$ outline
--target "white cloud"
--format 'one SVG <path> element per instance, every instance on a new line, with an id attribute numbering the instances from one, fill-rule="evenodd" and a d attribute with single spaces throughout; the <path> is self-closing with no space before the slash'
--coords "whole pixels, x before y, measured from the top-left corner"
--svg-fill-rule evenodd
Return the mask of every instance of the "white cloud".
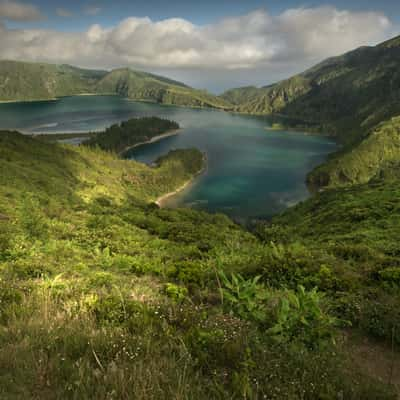
<path id="1" fill-rule="evenodd" d="M 204 71 L 234 71 L 241 70 L 251 74 L 251 70 L 263 71 L 265 84 L 272 79 L 269 73 L 276 76 L 298 72 L 305 67 L 330 56 L 337 55 L 362 45 L 376 43 L 389 37 L 394 28 L 388 17 L 378 12 L 354 12 L 337 9 L 333 7 L 294 8 L 274 17 L 263 10 L 257 10 L 246 15 L 224 19 L 216 23 L 204 26 L 195 25 L 186 20 L 177 18 L 155 22 L 148 18 L 129 17 L 112 28 L 105 28 L 97 24 L 93 25 L 84 33 L 62 32 L 46 30 L 9 30 L 3 27 L 1 34 L 0 51 L 2 58 L 64 62 L 90 67 L 104 67 L 129 66 L 146 69 L 175 71 L 181 70 Z"/>
<path id="2" fill-rule="evenodd" d="M 65 17 L 66 18 L 74 16 L 72 15 L 74 14 L 70 11 L 66 9 L 62 8 L 57 8 L 56 10 L 56 14 L 61 17 Z"/>
<path id="3" fill-rule="evenodd" d="M 5 19 L 15 21 L 34 21 L 38 20 L 43 19 L 43 16 L 37 8 L 33 5 L 10 0 L 0 0 L 0 19 Z"/>
<path id="4" fill-rule="evenodd" d="M 93 16 L 98 15 L 101 11 L 102 10 L 101 7 L 95 6 L 89 6 L 84 9 L 84 13 L 87 15 L 89 15 Z"/>

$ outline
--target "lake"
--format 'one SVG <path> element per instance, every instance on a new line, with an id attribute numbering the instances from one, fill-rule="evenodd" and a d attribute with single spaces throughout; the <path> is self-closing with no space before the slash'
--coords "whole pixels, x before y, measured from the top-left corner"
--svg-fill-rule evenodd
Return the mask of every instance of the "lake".
<path id="1" fill-rule="evenodd" d="M 304 199 L 309 195 L 305 183 L 306 174 L 314 167 L 324 161 L 329 153 L 336 149 L 336 144 L 331 139 L 289 131 L 266 131 L 267 118 L 234 114 L 213 110 L 183 108 L 131 101 L 115 96 L 74 96 L 51 101 L 0 104 L 0 128 L 19 130 L 26 133 L 68 133 L 100 130 L 116 122 L 139 116 L 157 116 L 177 121 L 183 129 L 180 134 L 166 138 L 158 142 L 138 147 L 132 150 L 128 157 L 149 164 L 159 156 L 173 149 L 193 147 L 198 148 L 207 154 L 208 164 L 207 170 L 200 176 L 186 190 L 166 201 L 166 207 L 186 206 L 213 212 L 222 212 L 238 220 L 246 220 L 250 218 L 267 218 Z"/>

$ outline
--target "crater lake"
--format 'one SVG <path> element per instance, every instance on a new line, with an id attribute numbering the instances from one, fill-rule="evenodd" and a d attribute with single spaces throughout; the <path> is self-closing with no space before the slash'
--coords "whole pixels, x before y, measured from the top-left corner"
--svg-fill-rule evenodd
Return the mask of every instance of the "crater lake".
<path id="1" fill-rule="evenodd" d="M 101 130 L 115 123 L 135 117 L 156 116 L 173 120 L 179 123 L 182 129 L 177 135 L 167 137 L 159 141 L 137 147 L 128 153 L 126 157 L 142 162 L 150 164 L 160 156 L 174 149 L 197 147 L 207 155 L 207 169 L 181 192 L 165 200 L 162 206 L 171 207 L 191 207 L 212 212 L 222 212 L 239 221 L 255 218 L 267 218 L 304 199 L 309 195 L 305 182 L 306 174 L 326 159 L 327 155 L 336 149 L 336 144 L 329 138 L 284 130 L 267 130 L 268 118 L 243 115 L 208 109 L 197 109 L 160 105 L 150 103 L 130 101 L 116 96 L 74 96 L 51 101 L 0 104 L 0 128 L 16 130 L 29 134 L 46 133 L 75 133 Z"/>

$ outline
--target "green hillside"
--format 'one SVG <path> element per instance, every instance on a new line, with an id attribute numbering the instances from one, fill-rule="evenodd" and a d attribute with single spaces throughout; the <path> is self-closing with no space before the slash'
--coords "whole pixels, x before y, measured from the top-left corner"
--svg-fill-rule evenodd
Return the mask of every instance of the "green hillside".
<path id="1" fill-rule="evenodd" d="M 258 222 L 250 231 L 219 214 L 209 214 L 189 209 L 161 209 L 154 201 L 184 185 L 204 168 L 204 158 L 197 149 L 176 150 L 160 158 L 152 167 L 122 158 L 111 152 L 174 127 L 174 122 L 156 119 L 137 119 L 112 127 L 92 141 L 93 146 L 60 145 L 14 132 L 0 132 L 0 349 L 0 399 L 136 399 L 140 400 L 189 399 L 303 399 L 396 400 L 400 394 L 400 255 L 398 243 L 400 232 L 400 161 L 399 58 L 399 37 L 375 47 L 368 47 L 325 61 L 301 75 L 269 87 L 237 89 L 227 92 L 222 100 L 158 76 L 126 70 L 92 72 L 65 66 L 25 67 L 42 82 L 53 82 L 42 95 L 54 96 L 55 91 L 89 90 L 170 104 L 190 103 L 193 107 L 235 104 L 236 111 L 269 114 L 284 124 L 331 134 L 344 144 L 341 150 L 308 176 L 309 185 L 326 188 L 268 222 Z M 10 91 L 11 79 L 3 80 L 3 91 Z M 13 90 L 16 94 L 25 83 L 19 80 Z M 44 90 L 40 83 L 33 90 Z"/>
<path id="2" fill-rule="evenodd" d="M 118 69 L 111 72 L 81 69 L 66 65 L 57 65 L 38 63 L 28 63 L 12 61 L 0 61 L 0 101 L 28 101 L 53 99 L 58 97 L 83 94 L 113 94 L 136 100 L 156 102 L 166 104 L 194 107 L 210 107 L 228 109 L 232 106 L 224 100 L 205 91 L 193 89 L 179 82 L 152 74 L 128 69 Z"/>
<path id="3" fill-rule="evenodd" d="M 247 87 L 243 87 L 231 89 L 223 93 L 220 97 L 228 102 L 233 105 L 238 105 L 242 103 L 245 103 L 263 93 L 263 89 L 258 88 L 253 86 L 249 86 Z"/>
<path id="4" fill-rule="evenodd" d="M 250 113 L 265 114 L 272 114 L 276 113 L 303 120 L 305 125 L 309 124 L 317 126 L 320 131 L 329 133 L 337 137 L 342 143 L 347 143 L 358 138 L 369 129 L 375 126 L 382 121 L 400 113 L 400 73 L 398 68 L 400 60 L 400 40 L 398 37 L 375 47 L 362 47 L 339 57 L 334 57 L 323 62 L 301 74 L 271 86 L 259 89 L 237 89 L 226 93 L 221 96 L 235 103 L 237 111 Z M 240 93 L 244 94 L 240 100 Z"/>
<path id="5" fill-rule="evenodd" d="M 282 243 L 285 247 L 304 246 L 312 259 L 319 258 L 321 265 L 312 274 L 307 276 L 307 271 L 314 262 L 309 259 L 301 268 L 296 268 L 297 261 L 277 270 L 280 277 L 285 276 L 288 282 L 299 279 L 310 284 L 326 285 L 325 290 L 337 292 L 334 296 L 345 296 L 337 303 L 339 315 L 352 321 L 352 326 L 379 337 L 391 337 L 400 343 L 400 335 L 393 334 L 393 327 L 397 331 L 400 315 L 398 306 L 392 307 L 400 301 L 399 281 L 400 263 L 397 238 L 400 233 L 400 196 L 398 180 L 378 180 L 371 183 L 344 188 L 327 190 L 275 217 L 271 224 L 266 224 L 265 228 L 259 228 L 259 235 L 266 242 Z"/>
<path id="6" fill-rule="evenodd" d="M 332 156 L 330 160 L 310 173 L 307 179 L 311 187 L 330 186 L 334 187 L 364 183 L 383 177 L 388 179 L 392 176 L 399 176 L 400 168 L 400 117 L 395 117 L 380 124 L 358 144 L 344 150 Z"/>
<path id="7" fill-rule="evenodd" d="M 202 156 L 197 150 L 179 150 L 162 157 L 154 168 L 132 161 L 124 161 L 111 153 L 83 146 L 77 147 L 49 143 L 13 132 L 0 132 L 0 347 L 0 397 L 10 399 L 30 398 L 142 399 L 188 398 L 192 399 L 261 398 L 294 399 L 300 396 L 312 399 L 333 398 L 340 392 L 347 399 L 396 399 L 394 388 L 375 375 L 367 376 L 361 365 L 354 361 L 339 331 L 351 323 L 361 336 L 400 343 L 400 330 L 392 330 L 399 323 L 398 258 L 397 246 L 399 210 L 397 188 L 384 183 L 357 191 L 327 192 L 277 218 L 274 225 L 259 225 L 256 236 L 236 225 L 223 215 L 213 215 L 188 209 L 162 210 L 152 202 L 158 197 L 179 187 L 202 168 Z M 332 237 L 324 241 L 324 228 Z"/>
<path id="8" fill-rule="evenodd" d="M 256 88 L 243 88 L 233 89 L 224 93 L 221 97 L 236 104 L 235 111 L 253 114 L 268 114 L 281 113 L 286 106 L 292 101 L 308 92 L 311 88 L 311 84 L 309 80 L 300 75 L 281 82 L 277 84 L 258 89 Z"/>
<path id="9" fill-rule="evenodd" d="M 0 101 L 24 101 L 53 99 L 59 97 L 85 93 L 94 91 L 97 81 L 107 73 L 104 71 L 92 71 L 76 68 L 66 65 L 56 65 L 40 63 L 27 63 L 11 61 L 0 61 Z"/>
<path id="10" fill-rule="evenodd" d="M 243 88 L 226 92 L 221 96 L 235 104 L 235 110 L 240 112 L 271 115 L 274 121 L 284 126 L 333 136 L 345 147 L 324 166 L 315 170 L 309 177 L 310 184 L 314 186 L 332 186 L 366 182 L 388 166 L 397 162 L 399 142 L 397 131 L 398 120 L 390 120 L 400 114 L 400 36 L 373 47 L 362 47 L 338 57 L 331 58 L 300 74 L 289 79 L 264 88 Z M 379 125 L 386 120 L 385 128 Z"/>
<path id="11" fill-rule="evenodd" d="M 221 99 L 206 92 L 193 89 L 183 84 L 150 74 L 133 71 L 129 69 L 119 69 L 110 72 L 98 82 L 96 89 L 97 93 L 115 93 L 128 98 L 138 100 L 152 101 L 164 104 L 169 104 L 196 107 L 204 107 L 227 108 L 231 107 L 228 103 Z"/>

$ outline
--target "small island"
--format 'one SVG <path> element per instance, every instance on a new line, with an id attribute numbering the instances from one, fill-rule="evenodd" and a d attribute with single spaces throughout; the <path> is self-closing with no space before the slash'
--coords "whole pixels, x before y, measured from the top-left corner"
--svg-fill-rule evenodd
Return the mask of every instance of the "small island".
<path id="1" fill-rule="evenodd" d="M 111 126 L 103 131 L 94 134 L 87 140 L 83 142 L 84 145 L 101 148 L 103 150 L 115 152 L 122 155 L 127 151 L 132 148 L 142 144 L 153 142 L 165 137 L 177 134 L 180 128 L 177 122 L 165 119 L 154 117 L 145 117 L 141 118 L 135 118 Z"/>

